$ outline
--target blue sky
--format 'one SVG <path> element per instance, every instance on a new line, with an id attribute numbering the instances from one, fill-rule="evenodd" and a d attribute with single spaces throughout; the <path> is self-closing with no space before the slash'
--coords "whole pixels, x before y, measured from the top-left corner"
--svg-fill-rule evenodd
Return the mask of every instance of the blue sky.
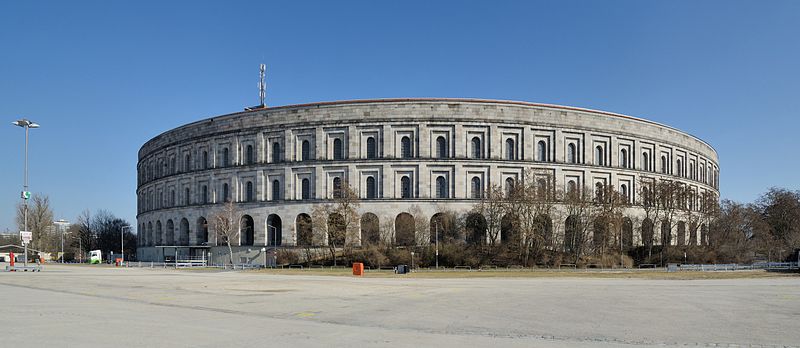
<path id="1" fill-rule="evenodd" d="M 237 111 L 257 103 L 257 64 L 268 64 L 268 105 L 278 105 L 347 99 L 398 97 L 467 97 L 506 99 L 560 104 L 605 110 L 647 118 L 685 130 L 711 143 L 720 154 L 722 197 L 749 202 L 771 186 L 799 189 L 797 159 L 800 100 L 800 1 L 481 1 L 246 2 L 242 1 L 7 1 L 0 3 L 0 122 L 0 231 L 15 230 L 13 215 L 21 188 L 23 131 L 9 124 L 22 115 L 43 125 L 30 133 L 30 190 L 50 196 L 57 217 L 73 221 L 83 209 L 106 209 L 134 223 L 137 149 L 148 139 L 168 129 L 206 117 Z"/>

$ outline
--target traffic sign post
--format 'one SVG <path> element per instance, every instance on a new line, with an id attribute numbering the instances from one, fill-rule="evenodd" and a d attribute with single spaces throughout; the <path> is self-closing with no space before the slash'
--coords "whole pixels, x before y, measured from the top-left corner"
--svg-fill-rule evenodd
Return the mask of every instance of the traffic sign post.
<path id="1" fill-rule="evenodd" d="M 24 269 L 27 270 L 27 268 L 28 252 L 27 247 L 29 243 L 32 239 L 32 232 L 28 231 L 20 231 L 20 237 L 22 241 L 24 248 Z"/>

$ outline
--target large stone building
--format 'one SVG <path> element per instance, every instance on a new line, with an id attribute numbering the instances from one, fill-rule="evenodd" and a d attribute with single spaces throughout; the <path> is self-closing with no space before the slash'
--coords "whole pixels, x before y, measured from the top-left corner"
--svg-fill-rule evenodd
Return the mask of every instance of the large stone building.
<path id="1" fill-rule="evenodd" d="M 490 185 L 508 186 L 521 179 L 526 170 L 549 186 L 565 190 L 610 184 L 632 202 L 640 202 L 638 185 L 645 179 L 681 181 L 693 191 L 692 207 L 703 193 L 718 196 L 719 170 L 717 154 L 710 145 L 696 137 L 666 125 L 624 115 L 564 106 L 493 100 L 457 99 L 387 99 L 328 102 L 265 108 L 209 118 L 170 130 L 146 142 L 138 153 L 138 259 L 159 261 L 166 255 L 200 255 L 228 253 L 220 247 L 208 221 L 230 199 L 241 214 L 241 240 L 233 242 L 237 260 L 258 261 L 262 247 L 274 245 L 287 248 L 313 242 L 306 229 L 314 205 L 329 202 L 336 189 L 345 181 L 360 195 L 361 234 L 346 242 L 357 244 L 374 237 L 377 229 L 394 229 L 394 223 L 410 217 L 409 212 L 423 212 L 428 218 L 441 211 L 467 213 Z M 641 245 L 645 221 L 640 208 L 627 208 L 627 227 L 633 235 L 626 243 Z M 672 237 L 666 243 L 702 244 L 700 233 L 688 232 L 685 220 L 667 227 Z M 564 223 L 554 225 L 553 236 L 564 236 Z M 401 231 L 385 231 L 399 241 Z M 551 248 L 563 247 L 555 241 Z"/>

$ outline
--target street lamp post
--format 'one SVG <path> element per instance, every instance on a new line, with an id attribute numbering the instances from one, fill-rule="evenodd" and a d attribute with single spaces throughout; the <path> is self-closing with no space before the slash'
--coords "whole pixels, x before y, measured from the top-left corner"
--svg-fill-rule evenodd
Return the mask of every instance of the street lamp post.
<path id="1" fill-rule="evenodd" d="M 269 225 L 267 225 L 268 231 L 270 230 L 268 229 L 272 229 L 272 244 L 271 242 L 273 253 L 273 266 L 277 266 L 277 252 L 276 254 L 277 248 L 276 241 L 277 229 L 276 227 Z"/>
<path id="2" fill-rule="evenodd" d="M 53 223 L 58 226 L 61 233 L 61 262 L 63 265 L 64 261 L 64 236 L 65 232 L 63 227 L 69 223 L 67 221 L 63 219 L 58 220 Z"/>
<path id="3" fill-rule="evenodd" d="M 24 166 L 24 188 L 21 197 L 24 203 L 24 230 L 28 231 L 28 199 L 30 198 L 30 194 L 28 190 L 28 148 L 29 128 L 39 128 L 38 124 L 24 118 L 11 123 L 14 125 L 25 128 Z M 27 262 L 28 258 L 27 251 L 27 243 L 23 246 L 25 247 L 24 265 L 27 270 Z"/>
<path id="4" fill-rule="evenodd" d="M 126 229 L 130 230 L 132 228 L 129 226 L 125 226 L 121 227 L 121 259 L 123 263 L 125 261 L 124 248 L 124 232 Z M 177 263 L 177 259 L 176 257 L 176 261 Z"/>
<path id="5" fill-rule="evenodd" d="M 439 231 L 440 223 L 438 220 L 436 225 L 435 232 L 435 264 L 437 271 L 439 268 Z"/>

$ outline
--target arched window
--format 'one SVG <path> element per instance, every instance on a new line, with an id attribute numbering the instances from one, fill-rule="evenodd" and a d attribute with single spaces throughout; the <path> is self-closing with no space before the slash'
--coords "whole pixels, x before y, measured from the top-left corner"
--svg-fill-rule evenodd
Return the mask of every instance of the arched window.
<path id="1" fill-rule="evenodd" d="M 185 194 L 184 198 L 185 202 L 185 205 L 190 205 L 191 200 L 190 199 L 190 190 L 187 186 L 187 188 L 185 188 Z"/>
<path id="2" fill-rule="evenodd" d="M 295 224 L 297 233 L 297 246 L 311 246 L 313 243 L 313 225 L 311 217 L 307 214 L 302 213 L 297 216 Z"/>
<path id="3" fill-rule="evenodd" d="M 197 241 L 197 245 L 207 245 L 209 236 L 208 225 L 207 221 L 204 217 L 200 217 L 197 221 L 196 233 Z"/>
<path id="4" fill-rule="evenodd" d="M 572 164 L 576 164 L 577 162 L 577 156 L 576 145 L 573 143 L 569 143 L 567 149 L 567 162 Z"/>
<path id="5" fill-rule="evenodd" d="M 596 202 L 604 202 L 605 200 L 605 195 L 604 193 L 605 189 L 603 184 L 599 182 L 595 184 L 595 196 Z"/>
<path id="6" fill-rule="evenodd" d="M 177 158 L 173 157 L 171 159 L 171 165 L 169 169 L 170 174 L 174 174 L 175 173 L 177 169 L 176 159 Z"/>
<path id="7" fill-rule="evenodd" d="M 620 152 L 620 166 L 623 168 L 627 168 L 629 167 L 628 160 L 628 154 L 627 149 L 621 149 Z"/>
<path id="8" fill-rule="evenodd" d="M 249 180 L 246 184 L 246 197 L 245 197 L 247 202 L 251 202 L 254 201 L 254 192 L 253 183 L 250 181 Z"/>
<path id="9" fill-rule="evenodd" d="M 436 153 L 438 158 L 447 158 L 449 154 L 447 141 L 445 137 L 443 136 L 439 136 L 436 140 Z"/>
<path id="10" fill-rule="evenodd" d="M 273 246 L 280 246 L 282 243 L 282 220 L 278 215 L 274 214 L 270 214 L 267 218 L 267 236 L 267 244 Z"/>
<path id="11" fill-rule="evenodd" d="M 471 143 L 471 152 L 472 158 L 478 159 L 483 158 L 483 151 L 482 147 L 481 140 L 478 136 L 472 138 Z"/>
<path id="12" fill-rule="evenodd" d="M 202 158 L 202 169 L 207 169 L 208 167 L 208 153 L 207 151 L 203 151 Z"/>
<path id="13" fill-rule="evenodd" d="M 408 136 L 404 136 L 401 140 L 401 158 L 412 158 L 412 151 L 411 140 Z"/>
<path id="14" fill-rule="evenodd" d="M 202 196 L 202 202 L 203 204 L 207 204 L 208 202 L 208 189 L 206 185 L 203 185 L 201 190 Z"/>
<path id="15" fill-rule="evenodd" d="M 692 179 L 696 179 L 695 175 L 694 164 L 692 163 L 690 163 L 689 168 L 689 178 Z"/>
<path id="16" fill-rule="evenodd" d="M 546 162 L 547 160 L 547 146 L 545 141 L 539 141 L 537 144 L 537 160 L 541 162 Z"/>
<path id="17" fill-rule="evenodd" d="M 229 166 L 230 165 L 229 150 L 228 148 L 224 148 L 223 150 L 222 161 L 222 166 L 225 167 Z"/>
<path id="18" fill-rule="evenodd" d="M 668 166 L 667 157 L 662 155 L 661 160 L 661 171 L 664 175 L 665 174 L 668 172 Z"/>
<path id="19" fill-rule="evenodd" d="M 305 178 L 303 178 L 301 184 L 301 198 L 305 200 L 310 198 L 310 183 L 309 179 Z"/>
<path id="20" fill-rule="evenodd" d="M 375 178 L 371 176 L 370 176 L 366 178 L 366 198 L 368 199 L 372 199 L 376 198 L 376 189 Z"/>
<path id="21" fill-rule="evenodd" d="M 336 198 L 341 198 L 342 196 L 342 182 L 341 178 L 337 177 L 333 177 L 333 197 Z"/>
<path id="22" fill-rule="evenodd" d="M 229 191 L 229 187 L 227 183 L 223 183 L 222 190 L 222 202 L 228 202 L 230 197 Z"/>
<path id="23" fill-rule="evenodd" d="M 301 160 L 303 161 L 307 161 L 311 159 L 310 148 L 310 144 L 308 140 L 303 140 L 301 146 Z"/>
<path id="24" fill-rule="evenodd" d="M 642 169 L 646 171 L 650 171 L 650 163 L 649 156 L 647 152 L 643 152 L 642 155 Z"/>
<path id="25" fill-rule="evenodd" d="M 254 222 L 252 218 L 248 215 L 244 215 L 240 221 L 240 233 L 241 237 L 240 240 L 240 245 L 246 246 L 250 246 L 254 245 L 255 236 L 254 227 Z"/>
<path id="26" fill-rule="evenodd" d="M 176 204 L 176 194 L 175 190 L 171 190 L 171 193 L 170 206 L 175 206 Z"/>
<path id="27" fill-rule="evenodd" d="M 436 198 L 449 198 L 448 190 L 448 186 L 446 178 L 443 176 L 438 176 L 436 179 Z"/>
<path id="28" fill-rule="evenodd" d="M 481 179 L 478 177 L 473 177 L 471 180 L 471 198 L 475 199 L 479 199 L 482 198 L 483 188 L 482 189 Z"/>
<path id="29" fill-rule="evenodd" d="M 278 142 L 274 142 L 272 145 L 272 161 L 273 163 L 277 163 L 281 162 L 281 144 Z"/>
<path id="30" fill-rule="evenodd" d="M 575 181 L 574 180 L 570 180 L 567 184 L 567 195 L 569 196 L 573 196 L 577 195 L 577 185 Z"/>
<path id="31" fill-rule="evenodd" d="M 624 203 L 629 203 L 628 188 L 626 184 L 622 184 L 621 186 L 620 184 L 620 193 L 622 197 Z"/>
<path id="32" fill-rule="evenodd" d="M 370 244 L 375 245 L 381 242 L 380 228 L 380 222 L 376 214 L 370 213 L 364 213 L 361 217 L 360 221 L 360 225 L 362 245 L 366 245 Z"/>
<path id="33" fill-rule="evenodd" d="M 515 142 L 513 139 L 509 138 L 505 140 L 506 152 L 506 160 L 515 160 L 516 158 L 516 153 Z"/>
<path id="34" fill-rule="evenodd" d="M 411 190 L 411 181 L 409 177 L 404 175 L 401 179 L 401 198 L 411 198 L 412 195 Z"/>
<path id="35" fill-rule="evenodd" d="M 397 215 L 395 219 L 395 244 L 401 246 L 413 246 L 416 244 L 415 223 L 414 217 L 410 214 L 404 212 Z"/>
<path id="36" fill-rule="evenodd" d="M 574 253 L 575 251 L 580 249 L 583 243 L 583 238 L 581 238 L 580 221 L 578 217 L 574 215 L 569 215 L 565 221 L 564 246 L 564 251 L 568 253 Z"/>
<path id="37" fill-rule="evenodd" d="M 595 149 L 595 164 L 599 166 L 604 166 L 605 164 L 605 155 L 603 147 L 598 145 Z"/>
<path id="38" fill-rule="evenodd" d="M 506 178 L 505 181 L 505 193 L 506 197 L 510 197 L 514 190 L 515 183 L 513 178 Z"/>
<path id="39" fill-rule="evenodd" d="M 684 175 L 683 171 L 682 162 L 679 158 L 676 162 L 677 168 L 677 174 L 679 177 L 683 177 Z"/>
<path id="40" fill-rule="evenodd" d="M 536 196 L 540 199 L 545 200 L 548 196 L 548 185 L 546 180 L 544 179 L 540 179 L 537 181 L 536 192 Z"/>
<path id="41" fill-rule="evenodd" d="M 246 148 L 246 164 L 249 165 L 253 164 L 254 162 L 254 156 L 253 147 L 252 145 L 248 145 Z"/>
<path id="42" fill-rule="evenodd" d="M 643 205 L 648 207 L 652 205 L 653 201 L 652 200 L 651 190 L 647 187 L 642 188 L 642 201 Z"/>
<path id="43" fill-rule="evenodd" d="M 340 160 L 344 159 L 344 155 L 343 144 L 342 140 L 338 138 L 335 138 L 333 142 L 333 159 L 336 160 Z"/>
<path id="44" fill-rule="evenodd" d="M 189 172 L 191 169 L 191 155 L 189 154 L 188 153 L 185 157 L 184 168 L 184 172 Z"/>
<path id="45" fill-rule="evenodd" d="M 276 201 L 281 199 L 281 185 L 280 181 L 276 179 L 272 181 L 272 201 Z"/>
<path id="46" fill-rule="evenodd" d="M 157 223 L 158 234 L 165 236 L 161 240 L 163 244 L 171 246 L 175 245 L 174 236 L 174 224 L 172 220 L 167 220 L 166 227 L 166 231 L 163 231 L 162 235 L 162 226 L 159 220 Z"/>
<path id="47" fill-rule="evenodd" d="M 367 144 L 366 152 L 368 160 L 369 159 L 373 159 L 377 158 L 377 146 L 376 141 L 374 137 L 368 137 L 366 142 Z"/>

